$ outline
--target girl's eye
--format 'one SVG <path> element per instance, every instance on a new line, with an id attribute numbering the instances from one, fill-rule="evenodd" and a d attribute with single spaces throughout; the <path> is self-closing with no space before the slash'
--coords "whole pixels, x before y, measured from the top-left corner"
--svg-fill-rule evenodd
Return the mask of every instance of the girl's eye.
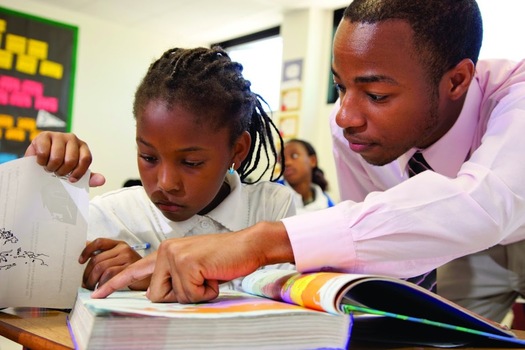
<path id="1" fill-rule="evenodd" d="M 157 159 L 157 158 L 152 156 L 144 155 L 143 156 L 142 154 L 138 156 L 146 161 L 146 162 L 151 163 L 155 162 Z"/>
<path id="2" fill-rule="evenodd" d="M 197 167 L 203 164 L 205 162 L 199 161 L 190 161 L 186 160 L 182 162 L 185 166 L 192 167 Z"/>
<path id="3" fill-rule="evenodd" d="M 291 158 L 294 159 L 295 159 L 299 158 L 299 154 L 295 153 L 293 153 L 292 155 L 291 153 Z"/>

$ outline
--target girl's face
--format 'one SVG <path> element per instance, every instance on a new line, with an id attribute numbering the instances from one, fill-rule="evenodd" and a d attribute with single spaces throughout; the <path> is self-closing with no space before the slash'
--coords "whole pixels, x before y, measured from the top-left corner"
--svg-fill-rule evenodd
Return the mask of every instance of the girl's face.
<path id="1" fill-rule="evenodd" d="M 316 164 L 316 156 L 309 156 L 305 147 L 301 143 L 292 141 L 285 144 L 284 149 L 285 168 L 283 176 L 288 183 L 293 186 L 294 185 L 306 182 L 311 184 L 312 170 Z"/>
<path id="2" fill-rule="evenodd" d="M 234 163 L 238 166 L 245 158 L 249 149 L 250 137 L 248 133 L 244 133 L 231 148 L 229 128 L 213 128 L 195 122 L 197 116 L 177 106 L 168 110 L 163 102 L 153 101 L 148 103 L 142 115 L 137 115 L 136 138 L 138 153 L 138 166 L 141 179 L 147 195 L 164 216 L 173 221 L 184 221 L 198 213 L 210 211 L 221 202 L 228 192 L 221 191 L 228 168 Z"/>

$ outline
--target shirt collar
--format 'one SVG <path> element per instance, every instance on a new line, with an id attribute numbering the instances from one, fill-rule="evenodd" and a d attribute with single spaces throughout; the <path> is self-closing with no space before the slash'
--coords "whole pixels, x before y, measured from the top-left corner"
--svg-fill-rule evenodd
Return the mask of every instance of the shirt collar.
<path id="1" fill-rule="evenodd" d="M 413 148 L 398 158 L 398 163 L 400 167 L 400 172 L 404 173 L 409 160 L 416 151 L 421 151 L 425 159 L 434 171 L 451 178 L 456 176 L 463 163 L 468 157 L 477 124 L 479 117 L 479 113 L 482 96 L 480 88 L 477 79 L 473 79 L 468 90 L 464 105 L 458 119 L 449 131 L 435 143 L 429 147 L 423 150 Z"/>
<path id="2" fill-rule="evenodd" d="M 208 213 L 204 215 L 195 215 L 185 221 L 179 222 L 171 221 L 160 214 L 172 228 L 181 234 L 185 235 L 199 225 L 202 218 L 206 217 L 220 224 L 230 231 L 237 231 L 249 226 L 248 222 L 249 204 L 245 196 L 242 196 L 242 184 L 238 175 L 235 171 L 233 174 L 226 174 L 225 181 L 230 187 L 230 193 L 218 206 Z"/>
<path id="3" fill-rule="evenodd" d="M 230 194 L 215 208 L 207 214 L 205 215 L 219 223 L 230 231 L 238 231 L 249 226 L 248 220 L 249 208 L 249 203 L 246 197 L 242 195 L 242 188 L 243 184 L 241 183 L 239 175 L 235 172 L 232 174 L 227 173 L 225 181 L 230 187 Z"/>

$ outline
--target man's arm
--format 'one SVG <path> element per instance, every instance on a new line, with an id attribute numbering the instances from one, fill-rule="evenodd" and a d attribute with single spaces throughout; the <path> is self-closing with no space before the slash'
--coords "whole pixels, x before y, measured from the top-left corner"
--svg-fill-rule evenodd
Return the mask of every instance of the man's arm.
<path id="1" fill-rule="evenodd" d="M 115 291 L 146 277 L 152 273 L 151 283 L 147 295 L 149 299 L 155 302 L 171 302 L 190 303 L 211 300 L 217 297 L 219 292 L 219 283 L 249 274 L 261 266 L 279 263 L 293 263 L 294 259 L 290 243 L 284 225 L 280 222 L 262 222 L 241 231 L 171 239 L 162 242 L 159 248 L 155 265 L 152 272 L 152 261 L 146 258 L 131 265 L 103 285 L 91 295 L 95 298 L 103 298 Z"/>

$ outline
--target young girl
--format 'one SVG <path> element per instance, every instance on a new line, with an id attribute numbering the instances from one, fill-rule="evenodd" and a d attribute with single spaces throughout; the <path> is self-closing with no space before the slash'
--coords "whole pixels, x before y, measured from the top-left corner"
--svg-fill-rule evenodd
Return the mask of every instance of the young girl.
<path id="1" fill-rule="evenodd" d="M 236 231 L 262 221 L 274 221 L 294 214 L 293 193 L 281 185 L 266 181 L 258 182 L 267 172 L 273 173 L 278 157 L 273 137 L 273 130 L 278 135 L 276 128 L 261 106 L 260 97 L 250 91 L 250 82 L 243 78 L 241 64 L 231 61 L 226 52 L 217 48 L 176 49 L 169 50 L 153 63 L 136 91 L 133 110 L 136 121 L 136 138 L 140 178 L 143 186 L 127 187 L 96 197 L 91 201 L 88 238 L 91 243 L 83 250 L 79 262 L 87 264 L 83 278 L 84 286 L 93 289 L 142 257 L 134 247 L 146 248 L 142 255 L 153 253 L 162 241 L 168 238 L 183 237 L 209 233 Z M 63 173 L 73 170 L 76 178 L 82 173 L 75 165 L 49 164 L 48 159 L 65 158 L 65 152 L 58 153 L 59 145 L 74 147 L 75 143 L 86 147 L 81 140 L 67 145 L 66 138 L 71 138 L 71 134 L 43 133 L 36 138 L 26 154 L 38 154 L 37 161 L 51 171 L 58 169 Z M 146 289 L 150 281 L 144 280 L 131 285 L 135 289 Z M 67 154 L 82 154 L 78 149 Z M 242 183 L 255 176 L 249 185 Z M 54 150 L 54 157 L 48 156 Z"/>
<path id="2" fill-rule="evenodd" d="M 314 148 L 309 142 L 299 139 L 291 139 L 284 144 L 284 160 L 283 165 L 284 169 L 283 178 L 280 182 L 290 187 L 297 193 L 296 198 L 296 205 L 297 213 L 327 208 L 335 205 L 326 191 L 328 187 L 328 183 L 324 176 L 323 172 L 318 166 L 317 154 Z"/>

